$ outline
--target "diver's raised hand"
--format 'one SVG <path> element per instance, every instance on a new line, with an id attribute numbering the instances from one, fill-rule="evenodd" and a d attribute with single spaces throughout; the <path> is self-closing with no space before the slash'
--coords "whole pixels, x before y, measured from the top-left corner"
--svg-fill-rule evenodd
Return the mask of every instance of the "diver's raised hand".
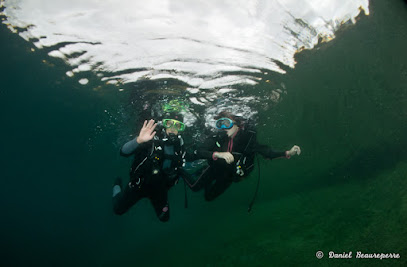
<path id="1" fill-rule="evenodd" d="M 136 140 L 139 144 L 147 142 L 151 140 L 155 136 L 156 132 L 154 130 L 157 125 L 153 119 L 152 119 L 149 121 L 145 120 L 142 128 L 140 131 L 139 135 Z"/>
<path id="2" fill-rule="evenodd" d="M 229 152 L 215 152 L 214 155 L 217 158 L 225 159 L 225 161 L 229 164 L 233 162 L 234 160 L 234 156 Z"/>
<path id="3" fill-rule="evenodd" d="M 297 154 L 298 155 L 300 155 L 301 151 L 300 147 L 296 145 L 294 145 L 290 150 L 286 152 L 286 155 L 289 157 L 293 156 Z"/>

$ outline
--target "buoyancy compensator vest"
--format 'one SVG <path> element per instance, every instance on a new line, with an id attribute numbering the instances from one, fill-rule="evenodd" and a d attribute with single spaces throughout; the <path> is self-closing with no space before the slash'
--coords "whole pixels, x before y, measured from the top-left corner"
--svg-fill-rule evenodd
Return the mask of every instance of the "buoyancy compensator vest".
<path id="1" fill-rule="evenodd" d="M 184 143 L 182 137 L 179 135 L 165 135 L 161 138 L 155 135 L 153 140 L 146 144 L 146 153 L 140 153 L 136 155 L 130 170 L 131 184 L 132 186 L 141 188 L 144 184 L 161 183 L 165 183 L 169 188 L 178 182 L 180 168 L 185 164 L 185 158 Z"/>

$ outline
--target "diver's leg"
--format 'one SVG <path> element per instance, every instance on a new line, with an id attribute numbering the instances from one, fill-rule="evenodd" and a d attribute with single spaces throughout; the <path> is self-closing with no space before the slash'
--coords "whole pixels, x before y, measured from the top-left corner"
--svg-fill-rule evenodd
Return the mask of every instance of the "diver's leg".
<path id="1" fill-rule="evenodd" d="M 168 196 L 168 188 L 164 185 L 159 187 L 152 190 L 151 189 L 150 197 L 149 197 L 152 204 L 155 210 L 156 214 L 160 221 L 165 222 L 169 220 L 170 213 L 169 209 Z"/>
<path id="2" fill-rule="evenodd" d="M 142 189 L 131 187 L 130 187 L 128 183 L 122 191 L 121 186 L 121 182 L 116 180 L 115 184 L 113 188 L 113 209 L 115 214 L 120 215 L 121 215 L 127 212 L 130 207 L 131 207 L 139 200 L 144 196 Z"/>
<path id="3" fill-rule="evenodd" d="M 224 177 L 218 176 L 210 183 L 205 186 L 205 200 L 207 201 L 211 201 L 218 197 L 220 195 L 225 192 L 225 191 L 232 183 L 232 181 L 230 181 Z"/>

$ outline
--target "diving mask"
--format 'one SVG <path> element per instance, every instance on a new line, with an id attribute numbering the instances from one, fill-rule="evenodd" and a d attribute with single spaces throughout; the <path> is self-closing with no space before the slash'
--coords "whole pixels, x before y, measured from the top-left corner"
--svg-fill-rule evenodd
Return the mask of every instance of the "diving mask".
<path id="1" fill-rule="evenodd" d="M 173 128 L 177 130 L 178 131 L 184 131 L 185 127 L 185 124 L 177 120 L 171 119 L 164 119 L 163 121 L 163 125 L 166 129 L 171 128 Z"/>
<path id="2" fill-rule="evenodd" d="M 216 128 L 221 129 L 229 129 L 233 127 L 234 123 L 231 119 L 227 118 L 221 118 L 217 120 L 215 124 L 216 126 Z"/>

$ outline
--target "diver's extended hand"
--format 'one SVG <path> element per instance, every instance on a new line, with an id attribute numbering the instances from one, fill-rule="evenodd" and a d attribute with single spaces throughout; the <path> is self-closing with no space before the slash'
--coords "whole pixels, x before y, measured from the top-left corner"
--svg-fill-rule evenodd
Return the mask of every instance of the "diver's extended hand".
<path id="1" fill-rule="evenodd" d="M 145 120 L 142 128 L 140 131 L 139 135 L 136 140 L 139 144 L 150 141 L 155 136 L 156 132 L 154 130 L 157 125 L 158 124 L 152 119 L 149 121 Z"/>
<path id="2" fill-rule="evenodd" d="M 300 155 L 301 151 L 300 147 L 296 145 L 295 145 L 288 151 L 287 152 L 287 156 L 291 157 L 292 156 L 297 155 L 295 154 Z"/>
<path id="3" fill-rule="evenodd" d="M 229 152 L 215 152 L 214 155 L 216 158 L 220 158 L 225 159 L 225 161 L 229 164 L 233 162 L 234 160 L 234 156 Z"/>

